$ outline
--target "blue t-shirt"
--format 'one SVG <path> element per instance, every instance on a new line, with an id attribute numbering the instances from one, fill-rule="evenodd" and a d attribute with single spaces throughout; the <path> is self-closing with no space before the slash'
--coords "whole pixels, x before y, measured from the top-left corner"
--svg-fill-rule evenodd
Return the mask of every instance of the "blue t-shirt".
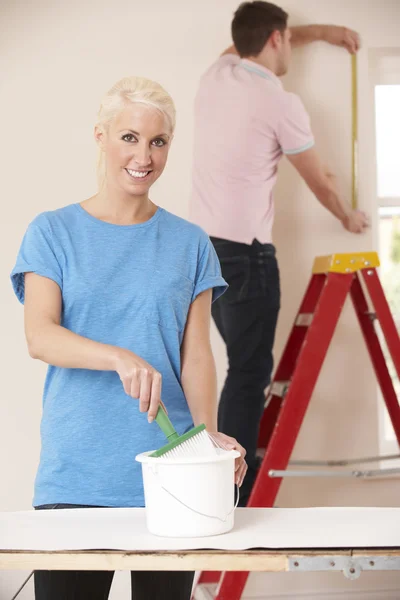
<path id="1" fill-rule="evenodd" d="M 180 350 L 190 303 L 202 292 L 213 287 L 214 300 L 226 290 L 226 283 L 221 276 L 219 261 L 208 237 L 200 228 L 158 207 L 152 219 L 140 224 L 124 226 L 107 223 L 93 217 L 77 203 L 38 215 L 30 225 L 24 237 L 11 279 L 18 299 L 24 303 L 24 272 L 33 272 L 54 280 L 62 291 L 62 310 L 61 325 L 76 333 L 92 340 L 128 349 L 144 359 L 162 374 L 162 398 L 178 433 L 182 433 L 192 426 L 192 420 L 180 381 Z M 113 371 L 97 371 L 49 366 L 44 387 L 40 462 L 35 483 L 34 506 L 50 503 L 66 503 L 124 507 L 144 505 L 141 467 L 135 460 L 136 454 L 163 446 L 167 441 L 156 423 L 148 424 L 146 414 L 140 413 L 138 401 L 126 395 L 117 373 Z"/>

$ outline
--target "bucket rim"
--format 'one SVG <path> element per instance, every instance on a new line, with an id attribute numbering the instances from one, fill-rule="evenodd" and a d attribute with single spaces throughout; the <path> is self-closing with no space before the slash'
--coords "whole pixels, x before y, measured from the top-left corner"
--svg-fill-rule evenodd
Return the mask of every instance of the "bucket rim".
<path id="1" fill-rule="evenodd" d="M 143 464 L 157 464 L 174 465 L 174 466 L 186 464 L 203 464 L 221 462 L 238 458 L 241 454 L 236 450 L 227 450 L 216 448 L 218 452 L 216 456 L 198 457 L 167 458 L 162 456 L 160 457 L 151 457 L 150 455 L 154 450 L 147 451 L 139 454 L 135 457 L 135 460 Z"/>

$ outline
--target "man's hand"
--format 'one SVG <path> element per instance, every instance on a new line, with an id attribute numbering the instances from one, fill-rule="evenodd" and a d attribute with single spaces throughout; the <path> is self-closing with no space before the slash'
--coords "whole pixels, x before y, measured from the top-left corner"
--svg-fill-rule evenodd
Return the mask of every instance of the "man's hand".
<path id="1" fill-rule="evenodd" d="M 360 47 L 361 46 L 360 37 L 358 33 L 352 30 L 342 26 L 327 25 L 323 27 L 322 36 L 323 40 L 330 44 L 343 47 L 351 54 L 356 54 Z"/>
<path id="2" fill-rule="evenodd" d="M 348 231 L 352 233 L 358 234 L 363 233 L 369 226 L 369 219 L 367 215 L 363 212 L 358 210 L 352 210 L 342 221 L 343 227 Z"/>

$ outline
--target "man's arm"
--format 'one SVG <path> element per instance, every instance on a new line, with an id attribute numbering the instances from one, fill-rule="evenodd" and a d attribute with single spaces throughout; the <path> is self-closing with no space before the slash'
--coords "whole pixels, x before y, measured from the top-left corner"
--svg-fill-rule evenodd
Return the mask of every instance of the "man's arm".
<path id="1" fill-rule="evenodd" d="M 343 47 L 348 50 L 349 53 L 354 54 L 360 49 L 360 38 L 357 32 L 341 26 L 312 24 L 305 26 L 298 26 L 291 28 L 291 46 L 295 48 L 317 41 L 324 41 L 332 45 Z M 239 55 L 233 44 L 223 52 L 221 56 L 228 54 L 232 54 Z"/>
<path id="2" fill-rule="evenodd" d="M 352 233 L 362 233 L 369 225 L 367 216 L 361 211 L 354 210 L 341 198 L 336 185 L 334 175 L 323 166 L 315 148 L 312 148 L 298 154 L 287 155 L 288 159 L 293 165 L 322 205 L 334 215 L 342 224 L 345 229 Z"/>
<path id="3" fill-rule="evenodd" d="M 225 54 L 230 54 L 239 55 L 239 54 L 234 45 L 232 45 L 224 51 L 221 55 L 222 56 L 227 55 Z"/>
<path id="4" fill-rule="evenodd" d="M 317 41 L 324 41 L 332 45 L 343 47 L 351 54 L 355 54 L 360 49 L 360 37 L 356 32 L 345 27 L 332 25 L 324 25 L 312 24 L 314 25 L 300 26 L 291 28 L 291 45 L 294 48 Z"/>

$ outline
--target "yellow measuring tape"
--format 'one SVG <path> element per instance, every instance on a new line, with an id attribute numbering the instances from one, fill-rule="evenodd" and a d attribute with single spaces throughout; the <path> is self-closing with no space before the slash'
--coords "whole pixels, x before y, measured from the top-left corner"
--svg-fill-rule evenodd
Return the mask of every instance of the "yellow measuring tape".
<path id="1" fill-rule="evenodd" d="M 357 84 L 357 56 L 352 54 L 351 59 L 352 83 L 352 209 L 358 209 L 358 107 Z"/>

